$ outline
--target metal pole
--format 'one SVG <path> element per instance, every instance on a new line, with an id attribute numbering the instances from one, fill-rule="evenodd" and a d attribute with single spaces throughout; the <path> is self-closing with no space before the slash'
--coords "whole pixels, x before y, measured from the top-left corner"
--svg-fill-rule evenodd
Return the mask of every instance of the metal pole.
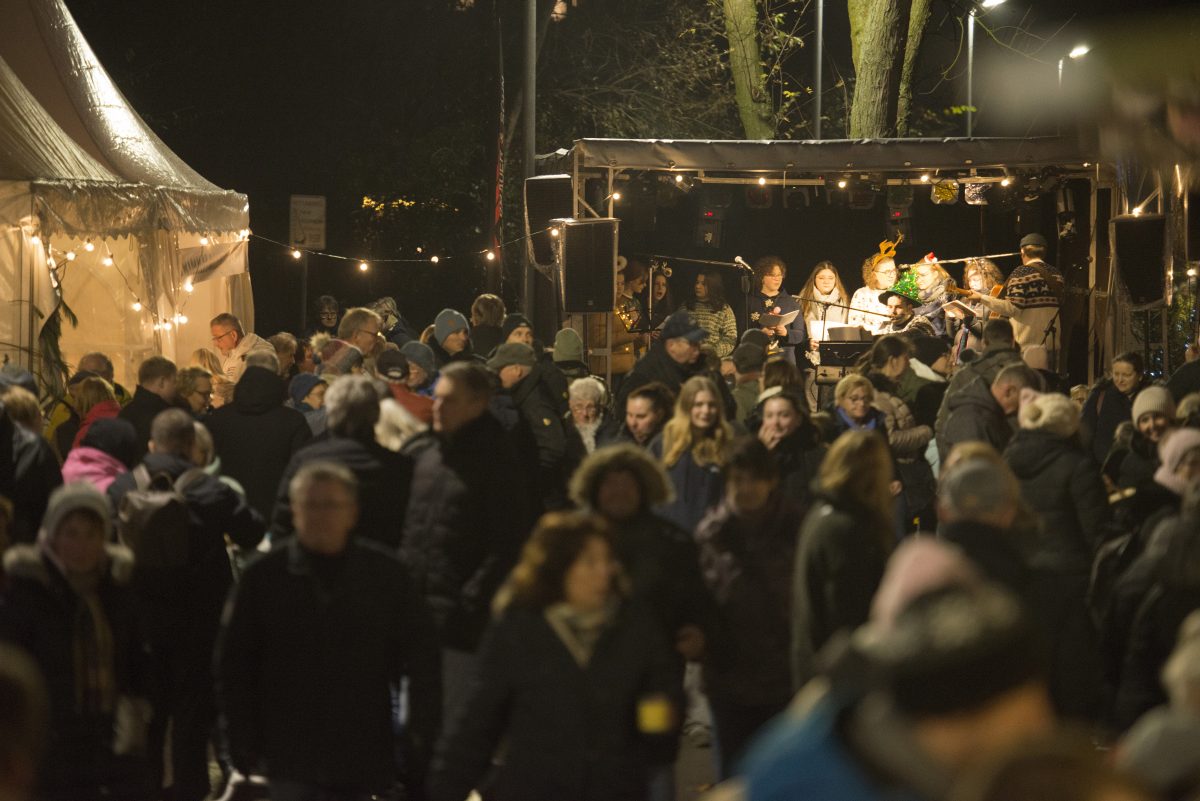
<path id="1" fill-rule="evenodd" d="M 308 280 L 309 254 L 305 251 L 301 259 L 300 272 L 300 280 L 301 332 L 308 332 L 307 324 Z"/>
<path id="2" fill-rule="evenodd" d="M 822 140 L 822 99 L 823 77 L 823 10 L 824 0 L 816 0 L 816 39 L 814 91 L 815 95 L 815 113 L 814 136 L 816 140 Z"/>
<path id="3" fill-rule="evenodd" d="M 536 76 L 537 54 L 537 0 L 527 0 L 526 5 L 525 49 L 523 103 L 522 111 L 524 138 L 524 173 L 526 178 L 533 177 L 535 173 L 536 143 Z M 522 307 L 522 311 L 533 320 L 534 310 L 535 268 L 531 257 L 526 251 Z"/>
<path id="4" fill-rule="evenodd" d="M 969 139 L 973 134 L 973 71 L 975 28 L 975 15 L 973 9 L 968 12 L 967 31 L 967 46 L 968 50 L 967 63 L 967 92 L 966 115 L 966 135 Z"/>

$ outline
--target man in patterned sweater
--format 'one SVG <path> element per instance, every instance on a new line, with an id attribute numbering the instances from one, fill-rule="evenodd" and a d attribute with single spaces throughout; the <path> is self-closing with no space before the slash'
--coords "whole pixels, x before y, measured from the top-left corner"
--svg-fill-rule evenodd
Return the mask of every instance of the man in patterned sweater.
<path id="1" fill-rule="evenodd" d="M 1064 283 L 1060 272 L 1044 261 L 1047 249 L 1047 241 L 1041 234 L 1033 233 L 1022 238 L 1020 245 L 1022 264 L 1009 275 L 999 298 L 971 291 L 971 300 L 983 303 L 993 311 L 1011 319 L 1018 351 L 1034 345 L 1045 345 L 1051 353 L 1051 364 L 1055 364 L 1056 354 L 1059 349 L 1058 334 L 1050 331 L 1051 327 L 1060 327 L 1059 312 Z"/>

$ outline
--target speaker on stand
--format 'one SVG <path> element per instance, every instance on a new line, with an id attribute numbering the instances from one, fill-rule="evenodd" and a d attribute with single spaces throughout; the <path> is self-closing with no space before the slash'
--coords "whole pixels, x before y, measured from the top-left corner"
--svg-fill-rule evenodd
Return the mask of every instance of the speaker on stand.
<path id="1" fill-rule="evenodd" d="M 570 175 L 558 174 L 531 177 L 525 180 L 524 188 L 525 200 L 525 231 L 530 255 L 535 264 L 547 270 L 554 265 L 554 244 L 548 230 L 553 219 L 570 217 L 573 212 L 573 190 Z"/>
<path id="2" fill-rule="evenodd" d="M 571 219 L 566 218 L 551 220 L 557 259 L 555 273 L 562 312 L 566 314 L 583 314 L 583 342 L 593 357 L 603 358 L 608 385 L 612 387 L 612 370 L 613 312 L 615 308 L 615 284 L 619 220 L 611 218 Z M 602 325 L 595 326 L 590 315 L 603 315 Z"/>

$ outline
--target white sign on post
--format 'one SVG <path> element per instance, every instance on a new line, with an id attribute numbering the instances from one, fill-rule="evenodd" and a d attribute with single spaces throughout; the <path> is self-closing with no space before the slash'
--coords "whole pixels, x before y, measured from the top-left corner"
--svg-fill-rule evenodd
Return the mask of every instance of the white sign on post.
<path id="1" fill-rule="evenodd" d="M 326 245 L 326 196 L 300 195 L 290 195 L 290 241 L 292 245 L 315 249 L 324 249 Z"/>

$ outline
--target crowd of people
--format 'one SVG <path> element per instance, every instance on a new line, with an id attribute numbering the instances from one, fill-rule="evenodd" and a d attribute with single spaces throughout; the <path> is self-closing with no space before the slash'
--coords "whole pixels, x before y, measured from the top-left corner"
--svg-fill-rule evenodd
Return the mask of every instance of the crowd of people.
<path id="1" fill-rule="evenodd" d="M 864 287 L 850 295 L 834 264 L 817 263 L 797 297 L 783 289 L 788 267 L 776 256 L 759 259 L 748 330 L 739 333 L 717 272 L 699 272 L 688 299 L 674 309 L 664 274 L 629 259 L 620 274 L 610 363 L 597 370 L 598 342 L 584 326 L 543 333 L 493 294 L 413 330 L 390 297 L 345 311 L 322 297 L 316 331 L 259 338 L 228 313 L 211 320 L 211 344 L 182 366 L 156 355 L 139 364 L 132 394 L 118 383 L 106 354 L 85 354 L 62 396 L 41 404 L 31 375 L 10 367 L 0 373 L 0 546 L 0 798 L 200 801 L 215 794 L 297 801 L 409 798 L 543 801 L 673 799 L 681 732 L 712 749 L 717 799 L 1186 799 L 1200 792 L 1200 359 L 1155 384 L 1138 353 L 1121 353 L 1095 387 L 1065 387 L 1046 333 L 1057 292 L 1041 236 L 1022 241 L 1022 264 L 1005 279 L 990 262 L 967 265 L 963 303 L 948 308 L 950 277 L 932 256 L 903 271 L 886 245 L 863 265 Z M 832 325 L 860 325 L 877 337 L 857 366 L 828 388 L 813 379 L 818 343 Z"/>

